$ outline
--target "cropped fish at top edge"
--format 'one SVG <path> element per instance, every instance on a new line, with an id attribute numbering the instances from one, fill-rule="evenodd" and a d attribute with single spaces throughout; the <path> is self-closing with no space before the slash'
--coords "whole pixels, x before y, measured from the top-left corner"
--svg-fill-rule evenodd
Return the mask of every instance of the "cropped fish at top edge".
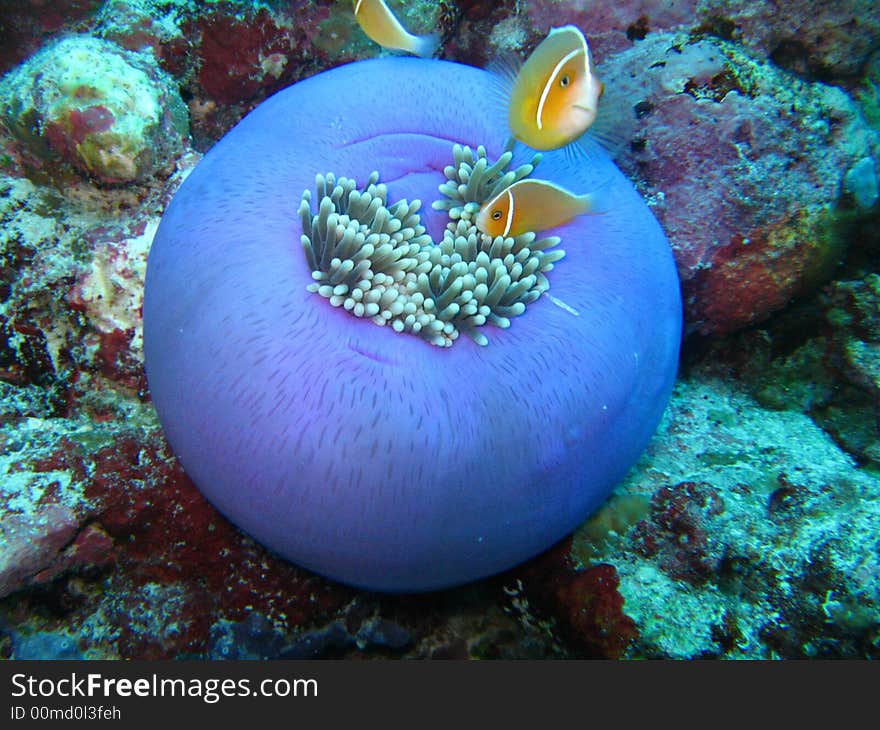
<path id="1" fill-rule="evenodd" d="M 414 55 L 429 58 L 434 54 L 439 44 L 439 34 L 435 33 L 423 36 L 417 36 L 408 32 L 401 24 L 383 0 L 354 0 L 353 4 L 355 17 L 361 28 L 370 39 L 385 48 L 405 51 Z"/>
<path id="2" fill-rule="evenodd" d="M 512 134 L 516 139 L 537 150 L 549 150 L 564 147 L 582 136 L 595 123 L 599 100 L 605 88 L 597 76 L 588 44 L 581 30 L 571 24 L 558 28 L 553 28 L 547 36 L 534 50 L 517 73 L 511 89 L 508 110 L 508 124 Z"/>
<path id="3" fill-rule="evenodd" d="M 526 179 L 515 183 L 502 191 L 483 205 L 477 216 L 476 225 L 481 232 L 491 236 L 514 237 L 529 231 L 541 231 L 561 225 L 580 215 L 605 212 L 605 187 L 591 193 L 577 195 L 549 181 L 536 179 Z"/>

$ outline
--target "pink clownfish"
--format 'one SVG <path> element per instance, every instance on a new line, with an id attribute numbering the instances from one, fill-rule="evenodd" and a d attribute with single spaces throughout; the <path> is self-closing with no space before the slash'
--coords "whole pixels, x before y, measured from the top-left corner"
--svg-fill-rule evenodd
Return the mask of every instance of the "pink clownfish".
<path id="1" fill-rule="evenodd" d="M 559 28 L 553 28 L 548 35 L 534 50 L 516 74 L 509 96 L 508 123 L 513 136 L 535 150 L 551 150 L 561 148 L 578 139 L 592 126 L 596 119 L 599 100 L 604 91 L 604 84 L 598 79 L 587 42 L 582 32 L 572 24 Z"/>
<path id="2" fill-rule="evenodd" d="M 383 0 L 354 0 L 354 12 L 356 20 L 369 38 L 378 44 L 389 49 L 405 51 L 414 55 L 429 58 L 435 53 L 439 43 L 439 34 L 432 34 L 424 36 L 417 36 L 407 32 Z"/>
<path id="3" fill-rule="evenodd" d="M 603 213 L 606 208 L 606 189 L 582 195 L 574 194 L 547 180 L 527 179 L 513 184 L 485 203 L 481 208 L 476 219 L 476 225 L 479 231 L 490 236 L 514 237 L 523 233 L 541 231 L 561 225 L 580 215 Z"/>

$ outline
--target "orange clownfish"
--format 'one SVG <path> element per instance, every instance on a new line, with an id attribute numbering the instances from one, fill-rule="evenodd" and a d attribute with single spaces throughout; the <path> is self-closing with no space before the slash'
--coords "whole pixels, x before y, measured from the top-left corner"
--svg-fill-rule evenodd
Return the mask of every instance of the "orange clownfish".
<path id="1" fill-rule="evenodd" d="M 598 102 L 604 91 L 604 85 L 597 77 L 589 48 L 582 32 L 572 24 L 559 28 L 553 28 L 548 35 L 535 49 L 520 69 L 513 83 L 508 108 L 508 124 L 514 137 L 535 150 L 550 150 L 563 147 L 582 136 L 596 119 Z"/>
<path id="2" fill-rule="evenodd" d="M 369 38 L 385 48 L 396 50 L 402 50 L 415 55 L 425 57 L 432 57 L 437 48 L 439 43 L 439 34 L 420 36 L 413 35 L 406 31 L 383 0 L 354 0 L 354 12 L 356 20 Z"/>
<path id="3" fill-rule="evenodd" d="M 490 236 L 514 237 L 526 232 L 542 231 L 566 223 L 579 215 L 604 212 L 604 202 L 599 192 L 577 195 L 549 181 L 533 179 L 526 179 L 515 183 L 499 193 L 481 207 L 476 219 L 477 230 Z"/>

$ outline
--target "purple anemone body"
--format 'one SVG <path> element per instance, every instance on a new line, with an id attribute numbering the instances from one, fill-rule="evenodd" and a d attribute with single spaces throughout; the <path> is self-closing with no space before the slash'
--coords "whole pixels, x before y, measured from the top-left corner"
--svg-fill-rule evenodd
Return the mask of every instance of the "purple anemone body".
<path id="1" fill-rule="evenodd" d="M 603 215 L 583 216 L 556 230 L 568 255 L 549 274 L 551 289 L 505 330 L 484 326 L 490 344 L 482 348 L 465 335 L 445 349 L 353 316 L 306 289 L 311 275 L 301 244 L 298 205 L 318 172 L 351 177 L 362 187 L 373 169 L 389 187 L 389 201 L 420 198 L 424 224 L 438 241 L 447 215 L 430 209 L 455 144 L 484 145 L 494 161 L 507 138 L 502 120 L 489 113 L 492 79 L 480 69 L 439 61 L 397 58 L 350 64 L 300 82 L 262 103 L 208 153 L 182 186 L 163 217 L 149 258 L 144 309 L 145 358 L 152 397 L 170 444 L 195 483 L 222 513 L 261 542 L 297 564 L 352 585 L 387 591 L 430 590 L 477 579 L 527 559 L 566 535 L 598 507 L 639 456 L 656 427 L 673 386 L 679 349 L 681 305 L 676 272 L 665 235 L 641 198 L 604 154 L 575 166 L 564 153 L 548 153 L 533 174 L 580 193 L 606 185 L 609 211 Z"/>

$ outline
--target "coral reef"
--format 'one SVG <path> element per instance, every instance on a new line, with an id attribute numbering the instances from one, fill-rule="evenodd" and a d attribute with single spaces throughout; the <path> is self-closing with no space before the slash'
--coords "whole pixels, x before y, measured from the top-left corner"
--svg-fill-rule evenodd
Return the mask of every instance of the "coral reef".
<path id="1" fill-rule="evenodd" d="M 588 36 L 599 61 L 622 51 L 654 34 L 672 31 L 735 41 L 762 58 L 772 59 L 775 64 L 809 78 L 830 81 L 850 81 L 861 74 L 870 55 L 876 51 L 876 39 L 880 33 L 880 23 L 871 0 L 846 0 L 830 3 L 819 0 L 806 0 L 794 3 L 777 0 L 679 0 L 673 3 L 660 0 L 635 0 L 613 3 L 590 0 L 571 2 L 564 0 L 525 0 L 515 3 L 490 3 L 467 0 L 458 3 L 464 15 L 452 49 L 466 61 L 481 64 L 497 53 L 534 46 L 551 28 L 571 23 L 580 26 Z"/>
<path id="2" fill-rule="evenodd" d="M 607 560 L 616 567 L 626 610 L 640 631 L 629 650 L 632 655 L 676 657 L 736 656 L 752 658 L 826 656 L 877 656 L 880 651 L 880 510 L 876 509 L 880 480 L 858 468 L 809 417 L 793 411 L 767 411 L 736 386 L 696 368 L 680 382 L 659 433 L 648 453 L 617 491 L 618 496 L 651 496 L 649 516 L 625 528 L 597 549 L 595 537 L 587 530 L 575 534 L 572 554 L 592 561 Z M 619 509 L 613 500 L 605 509 Z"/>
<path id="3" fill-rule="evenodd" d="M 3 430 L 9 456 L 2 491 L 3 528 L 9 550 L 3 549 L 2 591 L 13 614 L 35 611 L 30 631 L 52 630 L 60 619 L 78 636 L 89 656 L 169 657 L 205 648 L 215 619 L 242 620 L 255 610 L 274 621 L 297 624 L 341 604 L 347 592 L 318 580 L 265 553 L 216 514 L 171 459 L 150 409 L 131 410 L 124 421 L 48 419 L 36 424 L 30 419 L 8 423 Z M 48 585 L 56 608 L 47 615 L 39 609 Z M 27 586 L 40 589 L 28 595 L 21 592 Z"/>
<path id="4" fill-rule="evenodd" d="M 838 375 L 839 384 L 833 396 L 827 399 L 818 415 L 825 428 L 848 450 L 866 463 L 880 464 L 880 353 L 880 274 L 870 273 L 860 279 L 835 281 L 828 286 L 820 299 L 831 334 L 826 343 L 830 368 Z"/>
<path id="5" fill-rule="evenodd" d="M 141 309 L 146 257 L 162 211 L 201 154 L 270 93 L 333 65 L 385 53 L 365 37 L 351 17 L 349 3 L 158 0 L 0 1 L 0 289 L 0 656 L 19 659 L 396 657 L 433 658 L 659 657 L 670 658 L 880 657 L 880 427 L 880 287 L 877 189 L 880 116 L 880 22 L 870 0 L 779 2 L 775 0 L 598 3 L 545 0 L 390 3 L 413 32 L 442 31 L 444 57 L 483 66 L 498 56 L 523 55 L 553 26 L 576 22 L 587 35 L 607 87 L 605 105 L 618 129 L 617 161 L 642 190 L 672 238 L 686 297 L 689 328 L 681 379 L 657 437 L 614 496 L 570 538 L 527 564 L 468 586 L 424 596 L 385 597 L 345 588 L 287 564 L 232 527 L 204 500 L 171 456 L 150 404 L 143 371 Z"/>
<path id="6" fill-rule="evenodd" d="M 746 2 L 730 3 L 725 0 L 702 0 L 698 5 L 698 13 L 712 23 L 707 26 L 717 28 L 742 42 L 750 49 L 773 60 L 776 64 L 805 76 L 829 80 L 839 80 L 856 77 L 861 73 L 869 56 L 876 48 L 880 25 L 875 6 L 871 0 L 844 0 L 832 3 L 814 0 L 793 3 L 776 0 L 750 0 Z"/>
<path id="7" fill-rule="evenodd" d="M 250 109 L 272 93 L 304 77 L 341 63 L 387 53 L 371 42 L 359 28 L 346 1 L 296 0 L 289 2 L 254 2 L 250 0 L 217 0 L 206 4 L 183 0 L 107 0 L 94 17 L 94 32 L 126 49 L 152 52 L 162 68 L 176 78 L 190 107 L 193 133 L 198 149 L 207 149 Z M 452 2 L 406 2 L 391 0 L 388 4 L 412 32 L 425 33 L 440 27 L 447 31 L 451 28 Z"/>
<path id="8" fill-rule="evenodd" d="M 826 317 L 834 330 L 839 366 L 849 381 L 867 392 L 875 402 L 880 403 L 880 275 L 873 273 L 858 281 L 837 281 L 828 288 Z"/>

